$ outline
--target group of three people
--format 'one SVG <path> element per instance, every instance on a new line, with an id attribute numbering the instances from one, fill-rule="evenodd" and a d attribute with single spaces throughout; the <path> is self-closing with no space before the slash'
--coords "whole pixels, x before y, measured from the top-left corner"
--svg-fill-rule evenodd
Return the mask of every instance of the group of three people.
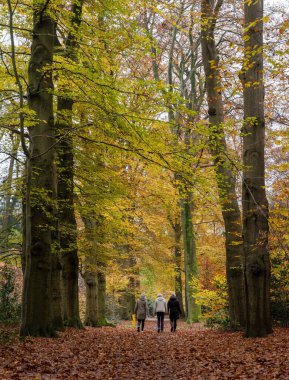
<path id="1" fill-rule="evenodd" d="M 164 317 L 165 313 L 169 314 L 171 328 L 171 332 L 175 332 L 177 325 L 177 320 L 182 313 L 179 301 L 173 293 L 171 295 L 169 300 L 167 304 L 165 299 L 161 293 L 159 293 L 155 301 L 154 308 L 154 313 L 157 317 L 157 332 L 163 332 L 164 328 Z M 145 320 L 148 314 L 148 306 L 146 298 L 143 293 L 136 302 L 134 312 L 136 314 L 137 322 L 137 331 L 143 331 L 144 329 Z"/>

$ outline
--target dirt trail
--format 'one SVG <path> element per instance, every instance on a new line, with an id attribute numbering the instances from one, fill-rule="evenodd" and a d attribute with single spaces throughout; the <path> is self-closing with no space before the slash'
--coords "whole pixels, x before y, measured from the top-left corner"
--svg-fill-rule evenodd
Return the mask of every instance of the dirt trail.
<path id="1" fill-rule="evenodd" d="M 108 380 L 150 380 L 154 379 L 179 380 L 207 380 L 240 379 L 248 380 L 255 379 L 276 379 L 281 380 L 289 379 L 289 330 L 278 330 L 272 335 L 264 339 L 244 339 L 240 333 L 222 333 L 205 329 L 200 324 L 189 328 L 181 322 L 176 333 L 169 332 L 169 324 L 166 320 L 164 333 L 156 333 L 156 321 L 148 321 L 144 333 L 138 333 L 128 324 L 122 324 L 116 328 L 107 327 L 103 328 L 88 328 L 80 331 L 68 329 L 56 339 L 37 338 L 33 339 L 29 338 L 24 342 L 15 341 L 12 345 L 0 348 L 0 380 L 12 379 L 57 380 L 83 379 Z"/>

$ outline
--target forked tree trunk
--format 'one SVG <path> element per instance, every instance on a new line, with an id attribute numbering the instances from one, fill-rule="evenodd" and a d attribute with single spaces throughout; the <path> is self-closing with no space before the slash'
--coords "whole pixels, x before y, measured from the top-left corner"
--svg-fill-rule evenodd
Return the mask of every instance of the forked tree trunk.
<path id="1" fill-rule="evenodd" d="M 245 273 L 246 326 L 246 337 L 262 337 L 272 332 L 271 320 L 269 309 L 269 295 L 270 263 L 268 249 L 268 204 L 265 189 L 264 147 L 265 139 L 264 98 L 263 69 L 263 0 L 257 0 L 252 2 L 244 1 L 245 25 L 244 39 L 245 43 L 244 60 L 241 78 L 243 83 L 244 105 L 243 156 L 244 169 L 243 176 L 243 193 L 242 197 L 243 213 L 244 257 Z"/>
<path id="2" fill-rule="evenodd" d="M 55 23 L 49 15 L 49 5 L 43 0 L 34 5 L 34 13 L 31 55 L 29 65 L 29 109 L 35 113 L 35 125 L 29 128 L 31 143 L 31 158 L 28 162 L 27 176 L 26 221 L 26 259 L 23 292 L 21 334 L 23 336 L 31 335 L 50 336 L 54 335 L 55 331 L 52 325 L 51 290 L 51 262 L 54 244 L 52 227 L 55 223 L 54 212 L 56 193 L 55 155 L 54 148 L 55 143 L 54 130 L 53 101 L 52 95 L 53 87 L 51 66 L 52 62 L 55 36 Z"/>
<path id="3" fill-rule="evenodd" d="M 74 157 L 72 131 L 72 115 L 73 101 L 68 92 L 67 97 L 63 96 L 58 98 L 56 130 L 59 142 L 57 151 L 58 155 L 58 196 L 59 218 L 59 242 L 61 255 L 62 275 L 63 305 L 63 317 L 65 325 L 79 328 L 82 326 L 79 314 L 79 291 L 78 287 L 79 267 L 79 263 L 77 245 L 77 228 L 74 211 L 74 194 L 73 190 L 74 182 Z M 70 59 L 75 61 L 77 44 L 75 36 L 80 25 L 83 2 L 73 1 L 71 27 L 73 30 L 69 32 L 65 45 L 65 56 Z"/>
<path id="4" fill-rule="evenodd" d="M 213 9 L 211 0 L 202 0 L 201 6 L 202 16 L 202 26 L 201 39 L 203 62 L 206 79 L 208 110 L 210 134 L 210 150 L 214 161 L 214 165 L 217 181 L 219 195 L 225 227 L 226 269 L 229 299 L 229 315 L 232 326 L 239 325 L 244 327 L 245 319 L 244 285 L 243 276 L 243 247 L 241 217 L 240 211 L 237 200 L 236 187 L 236 183 L 234 167 L 230 160 L 223 127 L 224 121 L 224 114 L 220 76 L 219 63 L 219 59 L 216 48 L 214 32 L 218 11 L 223 2 L 219 0 Z"/>

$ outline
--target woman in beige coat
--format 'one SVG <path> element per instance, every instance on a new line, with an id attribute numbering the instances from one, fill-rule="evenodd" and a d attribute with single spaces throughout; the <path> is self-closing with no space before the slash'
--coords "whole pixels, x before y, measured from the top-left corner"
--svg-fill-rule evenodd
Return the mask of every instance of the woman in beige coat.
<path id="1" fill-rule="evenodd" d="M 157 316 L 157 328 L 158 332 L 163 332 L 164 328 L 164 316 L 167 311 L 167 306 L 166 301 L 161 293 L 159 293 L 155 302 L 154 314 L 158 315 Z"/>

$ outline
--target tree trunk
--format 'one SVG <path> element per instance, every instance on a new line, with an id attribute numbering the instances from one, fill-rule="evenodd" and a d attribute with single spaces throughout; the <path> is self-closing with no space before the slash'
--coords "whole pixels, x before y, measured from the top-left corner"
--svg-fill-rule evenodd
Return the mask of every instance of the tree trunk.
<path id="1" fill-rule="evenodd" d="M 136 285 L 136 281 L 134 276 L 130 276 L 128 284 L 126 289 L 123 293 L 120 299 L 120 318 L 126 320 L 130 320 L 133 313 L 136 300 L 135 293 L 137 289 Z"/>
<path id="2" fill-rule="evenodd" d="M 72 123 L 72 114 L 73 102 L 68 93 L 67 97 L 59 97 L 57 109 L 57 122 L 56 126 L 59 143 L 57 152 L 58 154 L 58 196 L 59 218 L 59 241 L 61 254 L 62 274 L 63 304 L 63 316 L 65 325 L 79 328 L 82 326 L 79 314 L 79 292 L 78 288 L 79 264 L 77 245 L 77 228 L 74 210 L 74 194 L 73 190 L 74 182 L 74 160 L 73 141 L 71 133 Z M 81 20 L 82 8 L 83 2 L 74 1 L 72 7 L 72 18 L 71 23 L 74 30 L 69 33 L 65 45 L 65 56 L 71 60 L 76 61 L 76 49 L 77 45 L 76 36 Z"/>
<path id="3" fill-rule="evenodd" d="M 70 128 L 72 121 L 72 106 L 73 102 L 69 99 L 60 98 L 58 102 L 58 113 L 57 130 L 59 142 L 57 153 L 58 153 L 58 196 L 59 218 L 59 242 L 61 255 L 62 275 L 63 305 L 63 316 L 65 325 L 79 328 L 82 326 L 79 314 L 79 293 L 78 286 L 79 262 L 77 248 L 77 228 L 74 211 L 74 200 L 73 185 L 74 169 L 73 144 L 71 135 L 62 136 L 66 133 L 67 128 Z M 59 114 L 62 111 L 69 112 L 64 121 Z"/>
<path id="4" fill-rule="evenodd" d="M 52 319 L 51 324 L 52 322 L 52 327 L 56 330 L 60 331 L 64 329 L 63 317 L 62 308 L 62 302 L 61 279 L 61 267 L 59 253 L 54 251 L 52 255 L 52 262 L 51 285 L 51 299 Z"/>
<path id="5" fill-rule="evenodd" d="M 184 314 L 183 297 L 182 275 L 182 263 L 181 256 L 182 258 L 181 243 L 182 231 L 180 218 L 178 217 L 175 221 L 174 226 L 173 224 L 174 236 L 174 248 L 175 270 L 175 292 L 176 296 L 179 301 L 181 308 L 183 314 Z"/>
<path id="6" fill-rule="evenodd" d="M 245 43 L 244 62 L 241 77 L 243 83 L 244 105 L 243 156 L 244 171 L 243 176 L 243 186 L 242 191 L 244 251 L 245 281 L 246 318 L 246 337 L 262 337 L 272 332 L 269 304 L 270 263 L 268 249 L 268 204 L 265 189 L 265 174 L 264 153 L 265 131 L 264 108 L 263 61 L 263 0 L 258 0 L 253 2 L 244 1 L 245 23 L 244 39 Z"/>
<path id="7" fill-rule="evenodd" d="M 196 243 L 194 231 L 192 221 L 192 202 L 191 195 L 188 190 L 185 196 L 181 201 L 182 223 L 182 227 L 184 243 L 185 284 L 186 315 L 186 319 L 188 323 L 196 322 L 199 321 L 200 313 L 200 306 L 196 304 L 194 296 L 194 287 L 193 282 L 194 278 L 198 277 L 198 270 L 196 256 Z"/>
<path id="8" fill-rule="evenodd" d="M 20 143 L 20 139 L 18 135 L 14 136 L 12 134 L 11 141 L 12 145 L 7 178 L 5 179 L 4 202 L 4 209 L 2 225 L 2 232 L 1 230 L 2 239 L 1 246 L 0 250 L 3 250 L 4 254 L 8 251 L 9 247 L 9 240 L 10 232 L 13 222 L 13 218 L 12 213 L 13 215 L 14 204 L 12 201 L 12 186 L 14 170 L 15 161 Z"/>
<path id="9" fill-rule="evenodd" d="M 98 282 L 98 324 L 99 326 L 103 326 L 107 325 L 106 314 L 106 301 L 105 303 L 106 297 L 106 275 L 104 271 L 104 266 L 103 266 L 101 267 L 100 267 L 97 274 Z"/>
<path id="10" fill-rule="evenodd" d="M 52 325 L 51 293 L 51 262 L 54 242 L 52 228 L 55 224 L 54 212 L 56 193 L 55 156 L 54 147 L 55 143 L 54 130 L 53 105 L 53 91 L 52 72 L 49 65 L 52 65 L 55 34 L 55 23 L 49 15 L 49 5 L 45 2 L 39 2 L 35 5 L 34 12 L 31 56 L 29 64 L 29 109 L 35 113 L 35 124 L 29 128 L 31 143 L 31 158 L 28 162 L 27 176 L 26 219 L 26 259 L 23 290 L 21 336 L 33 335 L 48 336 L 54 335 L 55 331 Z"/>
<path id="11" fill-rule="evenodd" d="M 84 274 L 83 277 L 85 282 L 86 288 L 86 308 L 84 325 L 86 326 L 90 326 L 95 327 L 99 325 L 98 320 L 98 289 L 97 276 L 96 272 L 87 270 Z"/>
<path id="12" fill-rule="evenodd" d="M 86 308 L 84 325 L 94 327 L 98 326 L 98 289 L 97 266 L 97 255 L 95 247 L 97 246 L 96 233 L 95 229 L 96 229 L 98 225 L 91 215 L 90 217 L 82 215 L 80 215 L 83 221 L 85 226 L 85 234 L 88 245 L 88 251 L 85 256 L 85 271 L 83 275 L 83 278 L 85 282 L 86 290 Z"/>
<path id="13" fill-rule="evenodd" d="M 120 301 L 120 319 L 129 320 L 130 320 L 133 313 L 134 308 L 136 299 L 135 296 L 135 291 L 134 286 L 135 282 L 133 277 L 129 277 L 129 281 L 127 289 L 125 291 L 122 295 Z"/>
<path id="14" fill-rule="evenodd" d="M 229 299 L 229 315 L 232 326 L 238 325 L 245 326 L 244 282 L 243 279 L 243 248 L 241 218 L 240 212 L 237 200 L 236 187 L 236 182 L 233 163 L 228 158 L 229 155 L 226 143 L 223 126 L 224 122 L 224 116 L 220 77 L 220 72 L 218 63 L 219 59 L 216 48 L 214 33 L 217 14 L 222 1 L 218 1 L 218 8 L 212 9 L 211 1 L 207 0 L 202 0 L 202 25 L 201 40 L 203 61 L 206 79 L 208 110 L 210 134 L 210 150 L 213 158 L 225 229 L 226 269 Z"/>
<path id="15" fill-rule="evenodd" d="M 137 267 L 136 269 L 136 259 L 132 254 L 131 249 L 129 244 L 124 245 L 119 249 L 124 253 L 120 256 L 126 256 L 126 258 L 121 261 L 122 270 L 128 275 L 128 283 L 120 298 L 119 303 L 120 304 L 119 313 L 121 319 L 127 320 L 131 319 L 133 313 L 136 300 L 135 294 L 139 289 L 139 272 Z"/>
<path id="16" fill-rule="evenodd" d="M 106 311 L 105 303 L 106 299 L 106 287 L 105 264 L 100 261 L 99 253 L 94 250 L 97 244 L 101 239 L 97 230 L 101 228 L 101 216 L 97 220 L 93 211 L 90 216 L 81 215 L 83 221 L 85 226 L 85 232 L 87 241 L 90 248 L 86 255 L 85 262 L 86 269 L 83 277 L 86 284 L 86 308 L 85 325 L 102 326 L 108 325 L 105 317 Z"/>

